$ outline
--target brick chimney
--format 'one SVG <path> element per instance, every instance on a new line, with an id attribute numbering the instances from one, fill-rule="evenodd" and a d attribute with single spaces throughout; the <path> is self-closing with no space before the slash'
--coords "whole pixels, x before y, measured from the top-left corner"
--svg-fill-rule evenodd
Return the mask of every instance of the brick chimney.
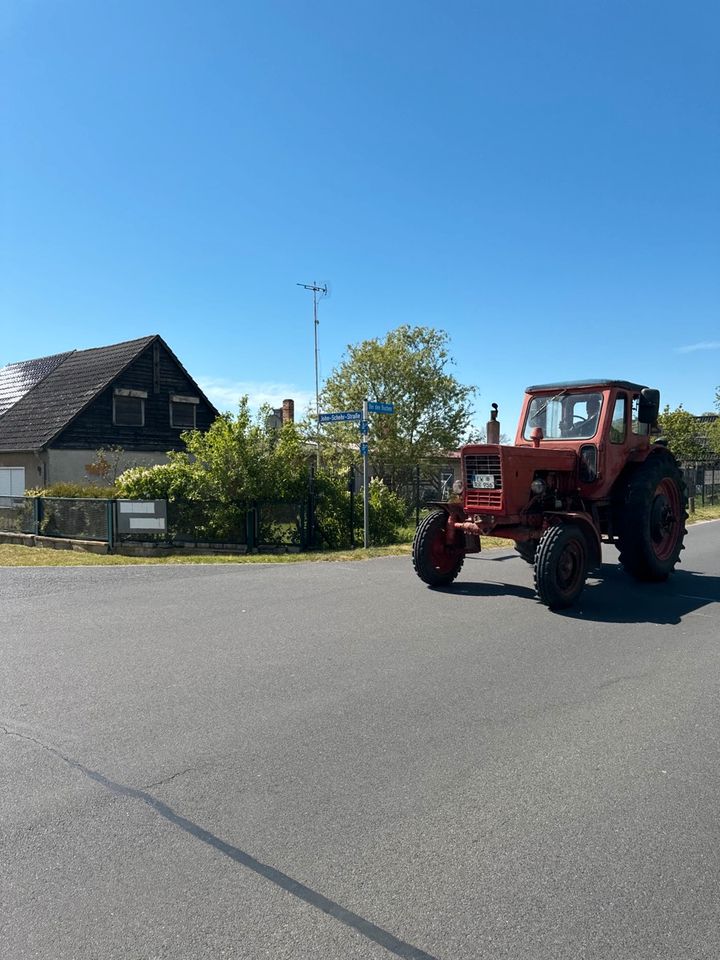
<path id="1" fill-rule="evenodd" d="M 282 423 L 285 424 L 294 422 L 294 399 L 284 399 L 282 402 Z"/>

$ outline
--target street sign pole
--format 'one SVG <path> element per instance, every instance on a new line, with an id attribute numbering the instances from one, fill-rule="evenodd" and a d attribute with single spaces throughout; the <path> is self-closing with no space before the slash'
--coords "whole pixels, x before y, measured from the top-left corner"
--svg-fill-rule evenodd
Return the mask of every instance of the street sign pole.
<path id="1" fill-rule="evenodd" d="M 358 422 L 360 429 L 360 452 L 363 459 L 363 523 L 364 531 L 363 542 L 366 549 L 370 546 L 369 511 L 369 413 L 390 414 L 395 414 L 394 403 L 390 402 L 369 402 L 366 397 L 363 401 L 362 411 L 345 411 L 318 413 L 318 424 L 347 422 L 352 421 Z M 351 501 L 351 517 L 352 515 L 352 499 Z"/>
<path id="2" fill-rule="evenodd" d="M 365 441 L 362 448 L 363 452 L 363 507 L 364 529 L 364 546 L 367 550 L 370 544 L 369 531 L 369 476 L 367 435 L 364 436 Z M 366 398 L 363 402 L 362 420 L 367 422 L 369 417 L 368 402 Z"/>

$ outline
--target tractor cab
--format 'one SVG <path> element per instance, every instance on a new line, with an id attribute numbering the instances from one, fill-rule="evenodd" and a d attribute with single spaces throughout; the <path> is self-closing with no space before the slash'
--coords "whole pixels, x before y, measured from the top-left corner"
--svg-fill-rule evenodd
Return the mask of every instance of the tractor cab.
<path id="1" fill-rule="evenodd" d="M 553 383 L 527 387 L 515 441 L 516 446 L 575 451 L 578 458 L 578 479 L 581 491 L 595 499 L 606 495 L 627 463 L 644 459 L 649 450 L 652 430 L 656 428 L 659 409 L 659 391 L 632 382 L 616 380 L 588 380 L 563 383 Z"/>

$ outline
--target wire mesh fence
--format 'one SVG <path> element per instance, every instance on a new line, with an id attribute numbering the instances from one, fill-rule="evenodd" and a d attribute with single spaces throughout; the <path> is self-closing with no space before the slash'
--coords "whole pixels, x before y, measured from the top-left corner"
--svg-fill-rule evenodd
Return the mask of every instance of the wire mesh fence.
<path id="1" fill-rule="evenodd" d="M 689 496 L 695 503 L 703 506 L 708 505 L 715 505 L 720 503 L 720 459 L 688 462 L 682 464 L 682 469 Z"/>
<path id="2" fill-rule="evenodd" d="M 11 533 L 36 533 L 35 517 L 32 500 L 28 498 L 3 496 L 0 500 L 0 532 Z"/>
<path id="3" fill-rule="evenodd" d="M 109 511 L 112 507 L 112 500 L 83 498 L 72 499 L 68 498 L 48 498 L 43 496 L 39 513 L 38 532 L 46 536 L 85 540 L 108 541 Z"/>
<path id="4" fill-rule="evenodd" d="M 303 502 L 265 501 L 174 500 L 167 503 L 167 528 L 157 534 L 129 531 L 118 535 L 119 542 L 163 542 L 180 546 L 195 546 L 202 545 L 245 548 L 282 547 L 302 548 L 309 542 L 307 504 Z"/>
<path id="5" fill-rule="evenodd" d="M 199 543 L 223 543 L 248 546 L 248 532 L 247 503 L 238 501 L 196 501 L 174 500 L 167 503 L 167 530 L 163 538 L 169 542 L 184 545 L 191 545 Z M 138 534 L 134 539 L 149 539 Z"/>
<path id="6" fill-rule="evenodd" d="M 118 523 L 118 510 L 129 502 L 87 498 L 29 497 L 0 497 L 0 532 L 34 534 L 51 537 L 107 542 L 113 544 L 161 543 L 180 546 L 204 545 L 248 549 L 268 547 L 304 549 L 313 543 L 312 520 L 312 501 L 199 501 L 173 500 L 166 503 L 166 522 L 142 521 L 129 528 Z M 145 503 L 137 500 L 133 505 Z"/>

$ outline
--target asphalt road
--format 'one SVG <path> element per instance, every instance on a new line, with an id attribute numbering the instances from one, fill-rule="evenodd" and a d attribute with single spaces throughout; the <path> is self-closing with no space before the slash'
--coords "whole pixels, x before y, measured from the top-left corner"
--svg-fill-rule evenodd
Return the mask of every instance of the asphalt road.
<path id="1" fill-rule="evenodd" d="M 614 550 L 575 610 L 555 615 L 534 600 L 530 567 L 508 550 L 469 559 L 455 587 L 434 593 L 415 578 L 407 557 L 348 563 L 246 566 L 5 569 L 0 573 L 0 956 L 5 960 L 126 960 L 224 958 L 361 958 L 571 960 L 696 960 L 720 957 L 720 716 L 720 522 L 691 527 L 681 569 L 666 586 L 637 586 L 617 569 Z"/>

